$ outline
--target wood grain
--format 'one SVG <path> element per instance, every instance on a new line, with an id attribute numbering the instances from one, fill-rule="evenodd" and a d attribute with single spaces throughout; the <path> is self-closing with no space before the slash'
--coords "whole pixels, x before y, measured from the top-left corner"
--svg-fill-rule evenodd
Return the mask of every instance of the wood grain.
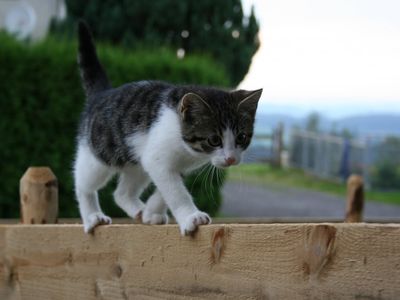
<path id="1" fill-rule="evenodd" d="M 357 223 L 337 224 L 327 223 L 323 224 L 242 224 L 202 226 L 194 237 L 181 237 L 176 225 L 153 226 L 139 225 L 120 225 L 102 226 L 96 229 L 93 235 L 84 235 L 82 225 L 0 225 L 0 299 L 250 299 L 400 299 L 400 224 L 371 224 Z"/>

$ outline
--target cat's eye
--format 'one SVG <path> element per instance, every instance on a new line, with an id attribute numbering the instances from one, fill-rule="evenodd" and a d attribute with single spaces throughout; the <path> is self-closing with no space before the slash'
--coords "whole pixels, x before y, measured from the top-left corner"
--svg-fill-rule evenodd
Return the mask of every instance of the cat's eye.
<path id="1" fill-rule="evenodd" d="M 247 135 L 244 133 L 242 132 L 238 134 L 236 138 L 236 143 L 238 144 L 242 144 L 246 143 L 247 139 Z"/>
<path id="2" fill-rule="evenodd" d="M 208 143 L 213 147 L 218 147 L 222 145 L 222 141 L 221 138 L 217 135 L 212 135 L 208 137 Z"/>

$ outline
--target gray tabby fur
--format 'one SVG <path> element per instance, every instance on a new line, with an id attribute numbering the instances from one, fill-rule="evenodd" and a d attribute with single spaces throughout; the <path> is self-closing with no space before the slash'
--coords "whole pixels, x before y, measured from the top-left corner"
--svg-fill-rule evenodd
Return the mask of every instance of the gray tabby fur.
<path id="1" fill-rule="evenodd" d="M 79 28 L 79 63 L 83 85 L 87 100 L 81 119 L 78 136 L 78 155 L 75 169 L 76 191 L 86 231 L 91 231 L 96 225 L 112 222 L 101 211 L 98 204 L 91 206 L 90 201 L 98 202 L 97 189 L 105 184 L 83 184 L 80 169 L 88 167 L 79 155 L 86 146 L 89 153 L 80 156 L 94 155 L 96 162 L 115 171 L 139 168 L 143 174 L 147 172 L 151 181 L 152 169 L 144 165 L 142 152 L 135 148 L 136 141 L 130 142 L 130 137 L 150 136 L 151 129 L 157 126 L 166 111 L 176 113 L 180 129 L 180 138 L 185 150 L 193 157 L 202 157 L 200 163 L 193 163 L 196 167 L 203 164 L 217 152 L 225 151 L 225 160 L 214 164 L 219 167 L 225 167 L 239 162 L 241 153 L 249 146 L 251 140 L 257 104 L 263 90 L 251 91 L 242 90 L 231 92 L 213 88 L 191 85 L 175 85 L 158 81 L 142 81 L 130 83 L 116 88 L 112 88 L 107 76 L 97 57 L 91 35 L 86 25 L 80 21 Z M 199 225 L 208 223 L 210 219 L 206 214 L 197 211 L 191 207 L 190 213 L 198 215 L 189 220 L 194 226 L 180 225 L 182 234 L 191 233 Z M 178 222 L 186 223 L 188 216 L 180 215 L 170 207 L 176 205 L 165 200 Z M 228 158 L 225 149 L 226 131 L 231 135 L 232 150 Z M 209 141 L 212 135 L 216 141 L 220 140 L 221 144 L 217 146 Z M 144 209 L 137 199 L 133 199 L 141 210 L 135 213 L 140 214 Z M 167 151 L 170 145 L 166 144 L 158 151 Z M 166 223 L 165 216 L 162 216 L 162 222 L 146 222 L 149 223 Z M 160 187 L 160 202 L 165 198 Z M 177 170 L 182 174 L 188 170 Z M 96 187 L 89 190 L 88 185 Z M 158 188 L 158 182 L 153 180 Z M 133 213 L 127 211 L 129 216 Z"/>

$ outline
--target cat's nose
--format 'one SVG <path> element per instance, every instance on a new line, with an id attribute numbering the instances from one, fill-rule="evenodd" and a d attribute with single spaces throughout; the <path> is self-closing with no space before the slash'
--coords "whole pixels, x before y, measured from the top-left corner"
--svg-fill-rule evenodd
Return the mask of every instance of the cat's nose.
<path id="1" fill-rule="evenodd" d="M 225 161 L 227 165 L 231 165 L 235 164 L 236 160 L 234 157 L 229 157 L 225 158 Z"/>

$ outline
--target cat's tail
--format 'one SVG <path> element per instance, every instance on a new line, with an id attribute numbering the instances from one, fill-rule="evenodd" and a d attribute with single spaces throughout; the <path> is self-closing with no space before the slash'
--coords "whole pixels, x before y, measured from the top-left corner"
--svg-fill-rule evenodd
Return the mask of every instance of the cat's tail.
<path id="1" fill-rule="evenodd" d="M 87 96 L 90 96 L 101 91 L 111 88 L 111 85 L 106 73 L 99 60 L 97 56 L 96 49 L 93 40 L 92 36 L 88 27 L 84 21 L 80 20 L 78 24 L 78 38 L 79 42 L 78 55 L 78 64 L 79 64 L 82 81 L 83 86 L 85 90 Z"/>

